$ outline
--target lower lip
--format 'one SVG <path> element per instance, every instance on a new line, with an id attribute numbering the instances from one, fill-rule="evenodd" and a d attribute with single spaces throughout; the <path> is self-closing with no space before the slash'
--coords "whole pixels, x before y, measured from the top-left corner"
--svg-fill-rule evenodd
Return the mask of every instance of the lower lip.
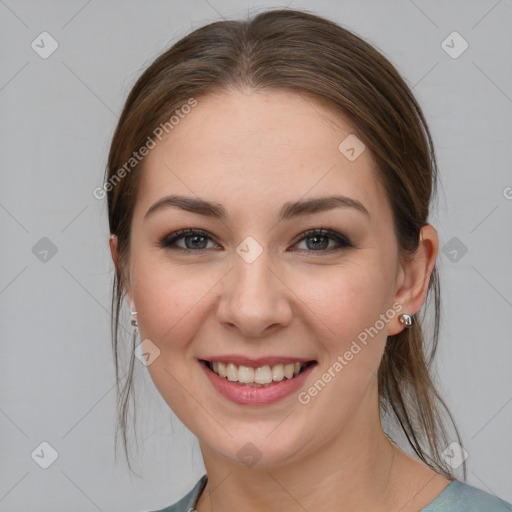
<path id="1" fill-rule="evenodd" d="M 218 375 L 209 369 L 205 363 L 199 361 L 200 365 L 215 389 L 224 397 L 235 403 L 245 405 L 264 405 L 273 403 L 285 398 L 298 390 L 304 383 L 316 364 L 312 364 L 305 369 L 302 373 L 291 379 L 284 379 L 270 386 L 264 387 L 252 387 L 244 385 L 240 385 Z"/>

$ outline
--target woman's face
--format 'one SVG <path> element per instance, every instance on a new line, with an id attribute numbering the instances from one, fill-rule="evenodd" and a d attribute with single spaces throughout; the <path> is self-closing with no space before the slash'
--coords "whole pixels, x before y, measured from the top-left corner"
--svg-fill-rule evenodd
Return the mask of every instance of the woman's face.
<path id="1" fill-rule="evenodd" d="M 261 464 L 278 465 L 309 455 L 347 428 L 367 428 L 377 417 L 377 372 L 387 336 L 401 331 L 396 292 L 401 276 L 390 205 L 376 177 L 370 152 L 360 146 L 350 125 L 315 102 L 290 92 L 258 93 L 246 90 L 205 96 L 146 157 L 132 223 L 129 268 L 129 294 L 138 319 L 140 334 L 150 355 L 148 371 L 165 401 L 207 448 L 244 464 L 251 456 Z M 217 373 L 225 366 L 228 378 L 216 375 L 203 361 L 215 361 Z M 295 362 L 314 362 L 292 379 Z M 172 240 L 173 233 L 189 227 L 201 233 L 186 234 Z M 260 381 L 255 387 L 237 380 Z M 306 232 L 323 228 L 329 233 Z"/>

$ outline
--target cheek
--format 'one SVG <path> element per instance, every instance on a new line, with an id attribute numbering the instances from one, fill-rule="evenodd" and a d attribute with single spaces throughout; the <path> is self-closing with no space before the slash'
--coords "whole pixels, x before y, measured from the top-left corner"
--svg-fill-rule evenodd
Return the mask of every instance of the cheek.
<path id="1" fill-rule="evenodd" d="M 386 310 L 389 297 L 389 288 L 382 274 L 377 265 L 365 265 L 361 264 L 335 268 L 317 275 L 309 275 L 307 279 L 296 277 L 292 282 L 301 284 L 294 285 L 297 294 L 301 299 L 306 307 L 313 313 L 313 320 L 327 335 L 323 340 L 324 345 L 328 345 L 329 352 L 338 351 L 342 349 L 367 328 L 374 325 L 380 314 Z"/>
<path id="2" fill-rule="evenodd" d="M 209 302 L 209 292 L 220 279 L 216 272 L 199 272 L 191 267 L 186 268 L 149 258 L 145 260 L 134 258 L 133 262 L 134 276 L 132 280 L 134 299 L 137 306 L 140 340 L 150 340 L 159 348 L 159 354 L 147 368 L 153 382 L 166 402 L 177 415 L 189 424 L 189 418 L 201 417 L 201 411 L 194 411 L 194 402 L 187 401 L 187 396 L 200 396 L 202 391 L 195 389 L 195 383 L 190 381 L 191 364 L 197 364 L 191 360 L 189 349 L 199 330 L 204 328 L 211 306 Z"/>
<path id="3" fill-rule="evenodd" d="M 186 344 L 201 325 L 208 299 L 208 292 L 213 289 L 219 277 L 215 271 L 199 271 L 199 267 L 171 265 L 156 258 L 145 258 L 133 259 L 133 274 L 132 283 L 134 299 L 137 306 L 140 335 L 153 340 L 162 350 L 171 351 Z"/>

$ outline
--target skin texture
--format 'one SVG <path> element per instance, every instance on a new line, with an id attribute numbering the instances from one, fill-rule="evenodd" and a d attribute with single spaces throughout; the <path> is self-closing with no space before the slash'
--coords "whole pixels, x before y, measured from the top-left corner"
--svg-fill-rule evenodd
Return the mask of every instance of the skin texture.
<path id="1" fill-rule="evenodd" d="M 162 397 L 199 440 L 209 480 L 198 506 L 199 512 L 211 510 L 339 510 L 418 510 L 437 496 L 450 482 L 398 449 L 386 437 L 380 424 L 376 375 L 388 335 L 404 330 L 397 313 L 309 404 L 298 403 L 297 392 L 271 405 L 239 405 L 226 400 L 213 388 L 197 360 L 225 354 L 244 354 L 252 357 L 291 356 L 319 362 L 302 389 L 307 389 L 349 348 L 358 335 L 398 303 L 407 314 L 416 314 L 423 304 L 438 249 L 437 234 L 431 225 L 422 228 L 420 247 L 411 261 L 400 261 L 390 205 L 376 178 L 373 159 L 368 149 L 351 162 L 337 148 L 353 130 L 349 123 L 312 100 L 291 92 L 234 90 L 200 98 L 196 107 L 146 157 L 132 223 L 129 262 L 125 270 L 128 299 L 137 316 L 141 340 L 150 339 L 161 353 L 147 368 Z M 369 212 L 369 217 L 354 208 L 337 208 L 283 220 L 277 219 L 283 203 L 337 194 L 359 200 Z M 148 209 L 161 198 L 173 194 L 199 198 L 224 206 L 226 219 L 215 219 L 173 207 L 163 208 L 144 218 Z M 199 239 L 205 248 L 186 252 L 157 245 L 169 235 L 182 228 L 197 228 L 209 233 L 210 239 Z M 312 239 L 299 241 L 304 231 L 325 227 L 347 237 L 353 246 L 330 250 L 338 244 L 333 238 L 319 249 Z M 264 252 L 249 264 L 235 250 L 246 237 L 252 235 Z M 245 467 L 236 454 L 250 441 L 262 455 L 255 466 Z M 116 238 L 111 239 L 112 258 L 118 264 Z M 187 239 L 176 241 L 183 248 Z"/>

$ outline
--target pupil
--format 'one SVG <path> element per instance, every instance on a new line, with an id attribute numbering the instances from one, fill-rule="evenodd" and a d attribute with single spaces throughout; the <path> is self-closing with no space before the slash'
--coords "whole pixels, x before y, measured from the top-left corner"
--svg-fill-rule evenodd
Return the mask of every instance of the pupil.
<path id="1" fill-rule="evenodd" d="M 326 248 L 326 246 L 325 242 L 328 241 L 327 237 L 323 236 L 316 236 L 311 238 L 307 240 L 314 240 L 318 242 L 318 240 L 323 240 L 319 243 L 315 243 L 312 247 L 307 244 L 308 246 L 308 248 Z"/>
<path id="2" fill-rule="evenodd" d="M 196 242 L 201 239 L 205 240 L 204 239 L 204 237 L 195 235 L 197 236 L 195 236 L 187 237 L 187 241 L 191 239 L 193 239 L 192 246 L 195 248 L 205 248 Z M 191 248 L 187 242 L 187 248 Z M 203 243 L 204 245 L 204 242 Z"/>

